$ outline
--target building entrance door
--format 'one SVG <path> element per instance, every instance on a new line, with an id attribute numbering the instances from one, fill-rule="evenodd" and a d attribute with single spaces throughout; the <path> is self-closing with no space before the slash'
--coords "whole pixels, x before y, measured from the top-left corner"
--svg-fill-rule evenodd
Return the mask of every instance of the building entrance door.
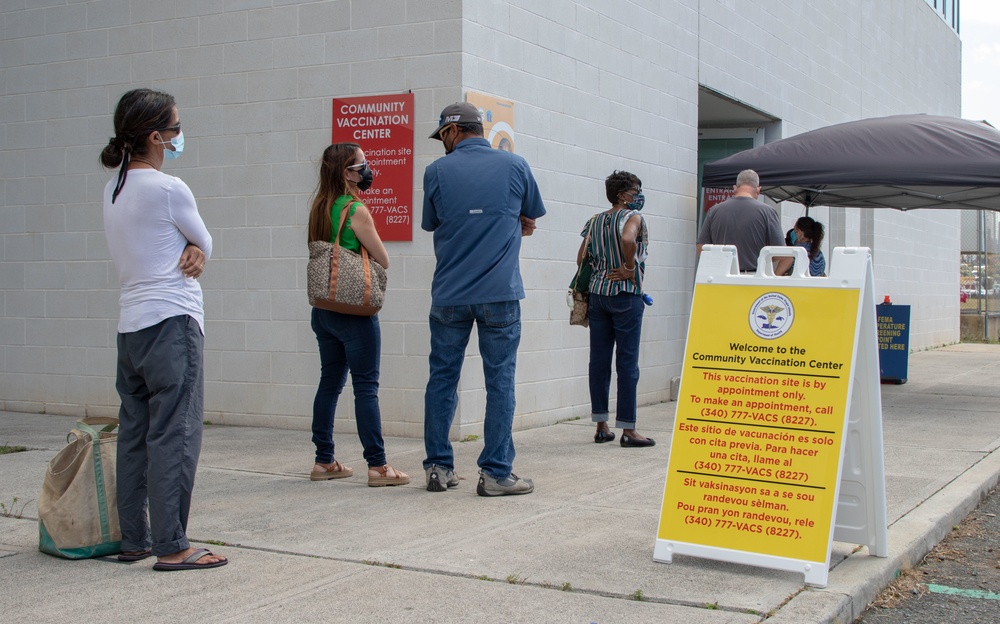
<path id="1" fill-rule="evenodd" d="M 755 141 L 753 137 L 739 138 L 705 138 L 706 131 L 702 131 L 698 144 L 698 203 L 697 230 L 699 231 L 708 210 L 716 204 L 732 196 L 733 192 L 731 185 L 728 189 L 710 190 L 707 194 L 701 185 L 704 164 L 710 162 L 724 158 L 736 153 L 755 147 Z"/>

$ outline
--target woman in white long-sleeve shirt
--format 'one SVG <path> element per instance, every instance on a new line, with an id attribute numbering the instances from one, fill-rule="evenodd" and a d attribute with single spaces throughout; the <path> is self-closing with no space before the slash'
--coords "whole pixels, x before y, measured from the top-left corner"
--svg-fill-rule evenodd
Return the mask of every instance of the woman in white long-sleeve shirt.
<path id="1" fill-rule="evenodd" d="M 117 503 L 122 536 L 121 561 L 136 561 L 156 555 L 155 570 L 172 570 L 212 568 L 227 564 L 227 558 L 189 546 L 186 529 L 202 434 L 204 382 L 203 371 L 204 315 L 201 287 L 197 281 L 211 252 L 212 239 L 198 211 L 193 194 L 183 181 L 160 171 L 164 160 L 179 157 L 185 145 L 178 110 L 171 95 L 150 89 L 137 89 L 122 95 L 114 115 L 114 135 L 100 155 L 103 166 L 118 169 L 118 176 L 109 181 L 104 192 L 104 225 L 109 250 L 117 270 L 121 289 L 117 343 L 118 357 L 116 386 L 121 399 L 117 465 Z"/>

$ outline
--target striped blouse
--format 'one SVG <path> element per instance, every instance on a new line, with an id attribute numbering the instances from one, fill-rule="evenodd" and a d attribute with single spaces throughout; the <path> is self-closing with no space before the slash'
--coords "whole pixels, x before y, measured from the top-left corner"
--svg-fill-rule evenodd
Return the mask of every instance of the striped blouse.
<path id="1" fill-rule="evenodd" d="M 644 262 L 647 257 L 648 231 L 645 221 L 638 211 L 623 209 L 615 211 L 599 213 L 590 219 L 580 234 L 585 238 L 593 223 L 593 230 L 587 251 L 592 260 L 594 270 L 589 292 L 607 296 L 614 296 L 622 292 L 641 294 L 644 275 Z M 641 223 L 637 238 L 637 248 L 636 257 L 625 262 L 622 256 L 620 241 L 625 224 L 635 214 L 640 214 Z M 620 265 L 636 265 L 636 284 L 629 281 L 609 281 L 606 277 L 607 273 Z"/>
<path id="2" fill-rule="evenodd" d="M 816 258 L 811 258 L 809 264 L 809 276 L 824 276 L 826 271 L 826 261 L 821 249 L 816 254 Z M 811 242 L 804 242 L 797 245 L 806 249 L 808 255 L 811 251 Z"/>

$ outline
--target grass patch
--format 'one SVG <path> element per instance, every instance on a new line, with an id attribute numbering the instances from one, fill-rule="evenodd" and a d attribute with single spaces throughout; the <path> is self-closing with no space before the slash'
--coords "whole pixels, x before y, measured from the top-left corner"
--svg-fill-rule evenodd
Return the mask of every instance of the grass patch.
<path id="1" fill-rule="evenodd" d="M 927 593 L 926 587 L 920 583 L 920 577 L 918 572 L 910 567 L 899 571 L 895 580 L 880 593 L 869 605 L 880 608 L 895 608 L 913 595 L 922 595 Z"/>
<path id="2" fill-rule="evenodd" d="M 644 601 L 645 599 L 644 592 L 640 589 L 638 589 L 630 595 L 630 599 L 637 601 Z"/>
<path id="3" fill-rule="evenodd" d="M 527 578 L 520 575 L 521 574 L 514 573 L 507 576 L 506 580 L 509 584 L 522 585 L 526 582 Z"/>
<path id="4" fill-rule="evenodd" d="M 25 509 L 32 499 L 19 504 L 19 497 L 14 496 L 10 506 L 0 501 L 0 516 L 18 519 L 22 518 Z"/>
<path id="5" fill-rule="evenodd" d="M 460 442 L 471 442 L 476 441 L 480 439 L 480 435 L 470 434 L 461 439 Z"/>
<path id="6" fill-rule="evenodd" d="M 10 454 L 15 453 L 27 451 L 28 449 L 27 447 L 18 445 L 11 445 L 5 444 L 0 446 L 0 455 Z"/>

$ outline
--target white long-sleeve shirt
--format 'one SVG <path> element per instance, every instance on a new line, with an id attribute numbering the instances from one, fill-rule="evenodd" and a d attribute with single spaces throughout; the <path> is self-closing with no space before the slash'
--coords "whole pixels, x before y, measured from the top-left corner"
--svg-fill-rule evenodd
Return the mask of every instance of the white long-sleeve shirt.
<path id="1" fill-rule="evenodd" d="M 121 290 L 118 332 L 127 333 L 150 327 L 170 317 L 187 314 L 196 320 L 204 333 L 204 316 L 202 290 L 197 280 L 185 277 L 178 266 L 181 254 L 189 243 L 196 245 L 210 258 L 212 247 L 212 239 L 200 215 L 192 192 L 182 180 L 153 169 L 131 169 L 128 173 L 124 187 L 113 204 L 111 198 L 118 177 L 110 179 L 104 190 L 104 227 L 110 254 L 118 272 Z"/>

